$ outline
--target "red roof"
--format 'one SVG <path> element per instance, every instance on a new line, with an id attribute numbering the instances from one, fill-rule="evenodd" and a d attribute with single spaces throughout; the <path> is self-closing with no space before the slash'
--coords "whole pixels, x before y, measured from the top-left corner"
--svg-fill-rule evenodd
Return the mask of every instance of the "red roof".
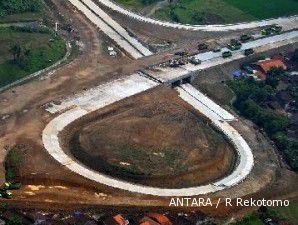
<path id="1" fill-rule="evenodd" d="M 260 71 L 257 70 L 254 74 L 255 75 L 259 78 L 258 79 L 262 80 L 266 80 L 266 75 Z"/>
<path id="2" fill-rule="evenodd" d="M 128 225 L 127 220 L 125 220 L 121 214 L 119 214 L 113 217 L 113 219 L 120 225 L 127 225 L 127 223 Z"/>
<path id="3" fill-rule="evenodd" d="M 148 221 L 144 221 L 146 222 L 143 222 L 139 225 L 153 225 Z"/>
<path id="4" fill-rule="evenodd" d="M 161 224 L 157 222 L 150 218 L 146 216 L 140 221 L 142 223 L 139 225 L 159 225 Z"/>
<path id="5" fill-rule="evenodd" d="M 149 219 L 150 220 L 146 220 L 144 221 L 139 225 L 160 225 L 160 224 L 154 221 Z"/>
<path id="6" fill-rule="evenodd" d="M 150 214 L 147 216 L 153 219 L 162 225 L 172 225 L 171 221 L 164 215 L 160 214 L 159 214 L 153 213 L 155 214 Z"/>
<path id="7" fill-rule="evenodd" d="M 257 64 L 266 72 L 267 72 L 271 69 L 269 68 L 275 67 L 277 68 L 282 67 L 283 69 L 287 69 L 286 65 L 284 63 L 281 59 L 275 58 L 273 59 L 263 60 L 258 62 Z"/>

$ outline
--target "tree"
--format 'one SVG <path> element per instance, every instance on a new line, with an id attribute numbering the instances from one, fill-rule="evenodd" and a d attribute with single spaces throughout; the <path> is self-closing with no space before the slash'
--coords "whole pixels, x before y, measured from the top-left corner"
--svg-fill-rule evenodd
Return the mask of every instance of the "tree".
<path id="1" fill-rule="evenodd" d="M 40 10 L 42 6 L 42 1 L 40 0 L 1 0 L 0 3 L 0 14 L 4 15 L 8 15 L 16 13 L 31 12 L 35 12 Z"/>
<path id="2" fill-rule="evenodd" d="M 275 67 L 271 67 L 268 73 L 268 75 L 265 82 L 266 82 L 267 85 L 269 85 L 274 89 L 278 86 L 280 79 L 284 76 L 285 72 L 283 68 L 281 67 L 279 68 Z"/>
<path id="3" fill-rule="evenodd" d="M 205 23 L 205 17 L 204 13 L 203 13 L 196 11 L 195 11 L 192 16 L 191 19 L 192 19 L 192 23 L 196 24 L 200 24 Z"/>
<path id="4" fill-rule="evenodd" d="M 173 21 L 179 23 L 180 22 L 180 18 L 179 17 L 176 13 L 174 9 L 172 8 L 170 11 L 170 16 Z"/>
<path id="5" fill-rule="evenodd" d="M 22 225 L 22 221 L 20 217 L 18 216 L 13 216 L 10 220 L 6 222 L 6 225 Z"/>
<path id="6" fill-rule="evenodd" d="M 21 46 L 19 46 L 21 45 L 16 43 L 14 44 L 10 47 L 9 51 L 13 56 L 13 60 L 14 62 L 18 62 L 20 59 L 21 54 L 22 50 Z"/>

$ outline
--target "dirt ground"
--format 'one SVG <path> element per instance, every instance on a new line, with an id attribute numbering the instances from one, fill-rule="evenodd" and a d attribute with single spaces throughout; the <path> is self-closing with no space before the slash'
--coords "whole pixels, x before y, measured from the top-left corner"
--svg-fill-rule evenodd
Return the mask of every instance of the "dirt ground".
<path id="1" fill-rule="evenodd" d="M 65 64 L 41 79 L 37 79 L 7 91 L 0 94 L 0 117 L 9 116 L 5 120 L 1 119 L 0 126 L 0 162 L 2 166 L 6 152 L 4 146 L 12 146 L 16 144 L 24 145 L 25 168 L 22 172 L 22 181 L 24 185 L 19 191 L 14 191 L 14 198 L 10 200 L 0 199 L 1 203 L 8 203 L 12 207 L 37 208 L 63 210 L 74 208 L 92 208 L 96 207 L 109 208 L 139 208 L 145 210 L 149 207 L 159 207 L 159 210 L 178 210 L 174 208 L 168 208 L 169 198 L 159 198 L 131 193 L 106 187 L 83 178 L 66 169 L 49 156 L 43 147 L 41 139 L 41 132 L 52 117 L 43 110 L 43 105 L 53 100 L 61 99 L 72 94 L 127 74 L 131 73 L 135 70 L 159 61 L 163 58 L 162 54 L 134 61 L 124 56 L 113 59 L 107 56 L 103 48 L 103 42 L 108 41 L 105 36 L 94 27 L 82 16 L 71 9 L 64 1 L 52 0 L 69 23 L 73 24 L 83 46 L 82 51 L 78 57 L 72 61 Z M 239 185 L 219 193 L 211 194 L 207 197 L 215 199 L 219 197 L 288 198 L 297 198 L 298 194 L 296 188 L 298 180 L 297 175 L 287 169 L 280 159 L 269 139 L 263 134 L 250 122 L 240 118 L 234 125 L 248 142 L 254 151 L 255 165 L 251 174 Z M 238 212 L 249 210 L 251 208 L 228 208 L 221 205 L 218 209 L 205 207 L 198 209 L 187 208 L 179 209 L 184 211 L 201 210 L 216 216 L 232 216 Z M 221 75 L 212 69 L 204 73 L 206 81 L 202 75 L 198 83 L 212 83 L 212 81 L 221 80 Z M 220 96 L 221 92 L 209 92 L 209 96 L 227 101 Z M 4 169 L 3 166 L 0 170 L 0 179 L 4 182 Z M 222 69 L 216 68 L 217 71 L 228 71 L 227 67 L 222 65 Z M 124 22 L 129 24 L 129 19 Z"/>
<path id="2" fill-rule="evenodd" d="M 177 92 L 170 88 L 161 87 L 151 91 L 109 106 L 74 123 L 66 129 L 67 135 L 65 148 L 69 148 L 71 153 L 79 160 L 93 169 L 118 178 L 147 185 L 176 188 L 188 187 L 208 183 L 226 175 L 233 169 L 234 151 L 231 145 L 224 139 L 222 135 L 212 128 L 209 121 L 186 104 L 178 97 Z"/>

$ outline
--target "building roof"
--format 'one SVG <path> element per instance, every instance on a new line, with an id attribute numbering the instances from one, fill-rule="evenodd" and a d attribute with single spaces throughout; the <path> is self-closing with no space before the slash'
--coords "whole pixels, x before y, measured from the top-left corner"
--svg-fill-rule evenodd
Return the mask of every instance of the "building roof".
<path id="1" fill-rule="evenodd" d="M 160 223 L 159 223 L 156 221 L 155 221 L 152 219 L 146 216 L 140 220 L 140 225 L 160 225 Z"/>
<path id="2" fill-rule="evenodd" d="M 254 72 L 254 76 L 255 74 L 257 76 L 259 80 L 266 80 L 266 75 L 260 71 L 258 70 L 257 70 Z"/>
<path id="3" fill-rule="evenodd" d="M 156 221 L 162 225 L 172 225 L 171 221 L 166 216 L 162 214 L 152 213 L 154 214 L 149 214 L 148 217 L 149 217 Z"/>
<path id="4" fill-rule="evenodd" d="M 233 73 L 234 78 L 235 77 L 239 77 L 243 76 L 243 74 L 241 70 L 235 70 Z"/>
<path id="5" fill-rule="evenodd" d="M 282 67 L 283 69 L 287 69 L 286 65 L 284 63 L 281 59 L 277 58 L 273 58 L 275 59 L 270 59 L 258 61 L 257 64 L 258 65 L 263 69 L 263 71 L 267 72 L 271 69 L 269 68 L 275 67 L 277 68 Z"/>
<path id="6" fill-rule="evenodd" d="M 117 215 L 112 218 L 118 223 L 116 224 L 123 225 L 127 225 L 128 223 L 128 221 L 124 219 L 122 215 L 120 214 Z"/>

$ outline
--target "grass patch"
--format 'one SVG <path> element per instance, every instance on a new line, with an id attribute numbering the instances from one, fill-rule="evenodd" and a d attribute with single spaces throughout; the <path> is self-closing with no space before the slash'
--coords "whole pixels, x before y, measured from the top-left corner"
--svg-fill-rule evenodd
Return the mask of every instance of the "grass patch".
<path id="1" fill-rule="evenodd" d="M 298 2 L 294 0 L 273 0 L 269 1 L 259 0 L 248 0 L 250 1 L 236 0 L 181 0 L 176 3 L 169 4 L 160 9 L 155 12 L 155 17 L 163 20 L 189 24 L 201 24 L 224 23 L 231 23 L 276 17 L 292 15 L 298 13 Z M 147 6 L 148 1 L 138 0 L 115 0 L 119 3 L 129 8 L 139 10 Z M 149 1 L 154 4 L 156 1 Z"/>
<path id="2" fill-rule="evenodd" d="M 227 23 L 234 22 L 235 19 L 240 20 L 246 20 L 253 19 L 252 17 L 246 14 L 240 10 L 228 4 L 221 0 L 212 0 L 208 1 L 202 0 L 181 0 L 177 4 L 170 6 L 165 7 L 156 11 L 155 16 L 160 19 L 182 23 L 191 24 L 221 23 Z M 176 21 L 174 20 L 177 16 Z"/>
<path id="3" fill-rule="evenodd" d="M 233 225 L 263 225 L 263 223 L 257 214 L 258 213 L 254 213 L 250 214 L 246 216 L 241 220 L 236 222 L 237 223 L 233 223 Z"/>
<path id="4" fill-rule="evenodd" d="M 296 0 L 272 0 L 268 1 L 260 0 L 251 0 L 247 1 L 239 0 L 224 0 L 224 2 L 228 3 L 228 4 L 237 8 L 247 14 L 259 19 L 263 19 L 282 16 L 286 16 L 296 14 L 298 13 L 298 1 Z"/>
<path id="5" fill-rule="evenodd" d="M 11 182 L 18 181 L 20 176 L 20 172 L 23 161 L 23 156 L 21 150 L 18 146 L 14 146 L 10 148 L 6 150 L 8 150 L 8 154 L 6 155 L 5 162 L 5 168 L 6 172 L 5 177 L 6 175 L 6 181 Z"/>
<path id="6" fill-rule="evenodd" d="M 20 28 L 1 28 L 0 31 L 0 86 L 4 86 L 15 81 L 35 72 L 45 68 L 53 64 L 64 57 L 66 50 L 65 41 L 59 37 L 56 37 L 48 31 L 44 30 L 36 30 Z M 11 46 L 17 44 L 22 47 L 30 50 L 30 54 L 25 58 L 21 64 L 13 62 L 13 56 L 11 52 Z"/>
<path id="7" fill-rule="evenodd" d="M 298 224 L 298 201 L 294 201 L 296 202 L 291 202 L 289 206 L 287 207 L 278 207 L 271 209 L 277 213 L 279 218 L 288 220 L 292 223 L 290 224 Z"/>

